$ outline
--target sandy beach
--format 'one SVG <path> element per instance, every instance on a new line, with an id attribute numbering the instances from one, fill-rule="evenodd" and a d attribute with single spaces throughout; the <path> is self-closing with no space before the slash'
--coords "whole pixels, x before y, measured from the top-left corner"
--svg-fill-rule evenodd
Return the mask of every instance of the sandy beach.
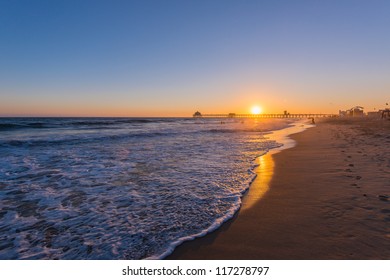
<path id="1" fill-rule="evenodd" d="M 386 120 L 362 118 L 346 118 L 344 119 L 327 119 L 317 120 L 317 126 L 291 136 L 296 142 L 296 146 L 275 154 L 270 153 L 260 158 L 260 166 L 257 170 L 258 176 L 245 196 L 240 211 L 229 221 L 216 231 L 201 238 L 183 243 L 167 259 L 390 259 L 390 121 Z"/>

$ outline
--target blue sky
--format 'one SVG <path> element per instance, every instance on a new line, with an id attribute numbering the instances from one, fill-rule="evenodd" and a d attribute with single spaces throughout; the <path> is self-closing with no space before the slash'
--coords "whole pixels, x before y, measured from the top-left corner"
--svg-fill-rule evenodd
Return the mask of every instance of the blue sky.
<path id="1" fill-rule="evenodd" d="M 390 96 L 390 39 L 388 30 L 390 26 L 390 1 L 277 1 L 56 1 L 0 0 L 0 115 L 85 116 L 187 116 L 198 110 L 205 112 L 247 112 L 253 104 L 261 105 L 266 112 L 334 112 L 357 105 L 365 106 L 367 111 L 384 107 Z"/>

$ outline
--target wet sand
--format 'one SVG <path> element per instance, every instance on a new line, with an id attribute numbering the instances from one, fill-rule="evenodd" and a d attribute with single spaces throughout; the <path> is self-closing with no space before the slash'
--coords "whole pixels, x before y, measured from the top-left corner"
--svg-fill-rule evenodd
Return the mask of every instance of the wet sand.
<path id="1" fill-rule="evenodd" d="M 317 126 L 300 133 L 290 136 L 297 142 L 295 147 L 273 154 L 268 154 L 259 159 L 261 166 L 257 169 L 258 174 L 249 191 L 244 197 L 242 207 L 235 217 L 216 231 L 201 238 L 183 243 L 166 259 L 390 259 L 390 121 L 377 119 L 362 119 L 324 119 L 317 122 Z"/>

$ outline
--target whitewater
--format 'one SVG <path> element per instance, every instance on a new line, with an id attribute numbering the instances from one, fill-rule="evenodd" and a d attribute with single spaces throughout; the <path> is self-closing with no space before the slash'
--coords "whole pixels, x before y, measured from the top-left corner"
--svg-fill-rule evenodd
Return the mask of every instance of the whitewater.
<path id="1" fill-rule="evenodd" d="M 270 150 L 282 146 L 272 139 L 272 131 L 279 130 L 293 125 L 292 120 L 285 119 L 265 120 L 170 118 L 1 118 L 0 123 L 0 217 L 0 259 L 127 259 L 164 258 L 179 244 L 212 231 L 234 215 L 240 206 L 243 193 L 247 190 L 254 178 L 255 159 Z"/>

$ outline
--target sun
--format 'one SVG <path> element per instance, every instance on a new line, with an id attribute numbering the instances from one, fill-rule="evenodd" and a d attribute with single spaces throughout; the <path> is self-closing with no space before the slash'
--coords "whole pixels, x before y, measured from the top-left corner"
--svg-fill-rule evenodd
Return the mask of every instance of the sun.
<path id="1" fill-rule="evenodd" d="M 262 112 L 262 108 L 258 106 L 253 106 L 251 109 L 251 113 L 254 114 L 261 114 Z"/>

